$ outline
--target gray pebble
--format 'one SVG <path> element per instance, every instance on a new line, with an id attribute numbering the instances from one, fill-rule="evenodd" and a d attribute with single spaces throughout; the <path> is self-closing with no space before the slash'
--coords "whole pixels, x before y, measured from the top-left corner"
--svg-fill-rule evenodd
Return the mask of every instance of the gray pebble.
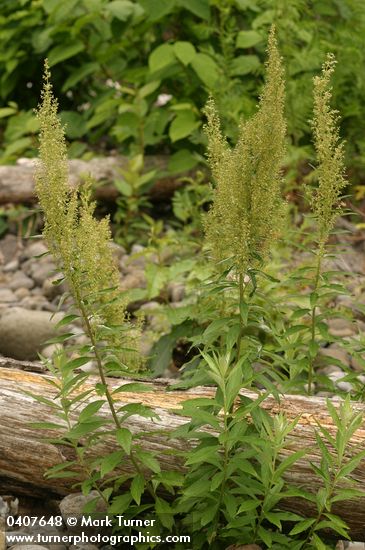
<path id="1" fill-rule="evenodd" d="M 131 272 L 121 279 L 121 290 L 129 290 L 137 288 L 146 288 L 147 283 L 146 278 L 144 271 L 138 270 L 134 270 L 132 274 Z"/>
<path id="2" fill-rule="evenodd" d="M 3 268 L 3 272 L 7 273 L 8 272 L 12 272 L 17 270 L 19 266 L 19 262 L 18 259 L 14 259 L 6 264 Z"/>
<path id="3" fill-rule="evenodd" d="M 25 260 L 33 258 L 36 256 L 40 256 L 41 254 L 45 254 L 48 250 L 44 242 L 39 240 L 40 241 L 35 241 L 28 244 L 22 253 L 21 258 Z"/>
<path id="4" fill-rule="evenodd" d="M 17 299 L 14 293 L 10 289 L 6 288 L 0 288 L 0 304 L 3 303 L 12 303 L 17 301 Z"/>
<path id="5" fill-rule="evenodd" d="M 52 262 L 37 262 L 32 265 L 30 269 L 30 273 L 33 279 L 38 286 L 42 286 L 45 280 L 54 274 L 55 267 Z"/>
<path id="6" fill-rule="evenodd" d="M 24 273 L 21 271 L 17 271 L 12 277 L 9 284 L 9 288 L 12 290 L 16 290 L 20 288 L 25 288 L 30 289 L 34 287 L 34 281 Z"/>
<path id="7" fill-rule="evenodd" d="M 21 288 L 16 289 L 14 293 L 19 301 L 26 297 L 30 295 L 30 291 L 26 288 L 21 287 Z"/>

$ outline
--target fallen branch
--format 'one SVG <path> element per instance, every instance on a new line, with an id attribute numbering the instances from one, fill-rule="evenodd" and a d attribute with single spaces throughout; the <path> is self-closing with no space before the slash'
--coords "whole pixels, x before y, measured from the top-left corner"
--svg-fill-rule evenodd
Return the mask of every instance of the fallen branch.
<path id="1" fill-rule="evenodd" d="M 72 459 L 69 449 L 56 447 L 41 440 L 44 435 L 53 436 L 52 432 L 46 434 L 29 426 L 31 422 L 48 421 L 53 423 L 57 420 L 48 407 L 38 403 L 24 393 L 26 391 L 52 398 L 52 389 L 40 372 L 29 372 L 30 364 L 2 358 L 0 362 L 0 493 L 13 493 L 43 497 L 67 494 L 70 490 L 70 480 L 58 479 L 45 480 L 44 473 L 48 468 L 67 459 Z M 143 393 L 125 392 L 114 395 L 121 405 L 129 403 L 140 402 L 151 407 L 160 417 L 158 421 L 135 416 L 127 420 L 128 428 L 135 433 L 149 433 L 142 440 L 142 445 L 156 453 L 163 469 L 183 469 L 183 465 L 168 450 L 186 450 L 186 443 L 169 438 L 169 432 L 187 420 L 175 413 L 184 400 L 196 397 L 211 397 L 215 393 L 213 388 L 203 387 L 182 391 L 168 391 L 169 380 L 144 381 L 149 389 Z M 295 464 L 287 476 L 287 481 L 311 491 L 318 489 L 318 481 L 311 469 L 310 462 L 320 463 L 320 452 L 315 442 L 314 433 L 317 421 L 328 429 L 331 434 L 335 434 L 335 427 L 329 415 L 323 398 L 299 396 L 284 396 L 279 404 L 272 398 L 267 398 L 262 405 L 272 416 L 282 411 L 290 421 L 299 416 L 299 421 L 290 439 L 290 449 L 285 454 L 304 448 L 309 448 L 308 454 Z M 336 511 L 350 526 L 353 540 L 365 540 L 365 499 L 342 502 Z M 303 514 L 310 513 L 310 506 L 297 498 L 287 502 L 288 509 Z M 365 483 L 365 463 L 360 463 L 353 476 L 362 488 Z M 365 436 L 365 422 L 353 438 L 351 444 L 364 446 Z M 92 453 L 103 454 L 113 450 L 113 441 L 98 446 Z M 110 379 L 108 383 L 112 389 L 131 380 Z M 91 376 L 80 391 L 93 386 L 95 380 Z M 365 412 L 365 404 L 353 403 L 354 409 Z M 244 395 L 255 399 L 254 392 L 244 391 Z M 131 465 L 126 463 L 120 466 L 125 470 L 131 470 Z M 108 415 L 108 411 L 102 409 L 101 414 Z"/>
<path id="2" fill-rule="evenodd" d="M 114 180 L 122 177 L 121 170 L 127 168 L 128 157 L 106 157 L 104 158 L 95 158 L 89 161 L 75 160 L 69 160 L 69 179 L 72 186 L 78 185 L 83 174 L 91 174 L 97 185 L 95 193 L 97 199 L 113 201 L 120 195 L 117 189 L 113 184 Z M 0 204 L 12 203 L 16 204 L 23 203 L 33 204 L 37 201 L 34 191 L 34 171 L 35 163 L 30 159 L 21 159 L 25 161 L 15 165 L 6 165 L 0 166 Z M 182 175 L 190 175 L 188 173 L 171 176 L 166 175 L 168 158 L 155 156 L 145 158 L 145 171 L 156 170 L 161 174 L 149 192 L 152 201 L 170 197 L 176 189 L 180 187 Z"/>

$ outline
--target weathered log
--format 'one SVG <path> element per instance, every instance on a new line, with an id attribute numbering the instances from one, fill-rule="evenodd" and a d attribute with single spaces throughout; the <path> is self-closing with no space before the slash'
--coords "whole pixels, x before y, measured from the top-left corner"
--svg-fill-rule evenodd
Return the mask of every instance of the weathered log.
<path id="1" fill-rule="evenodd" d="M 31 427 L 30 422 L 57 421 L 50 408 L 35 401 L 23 392 L 30 392 L 52 398 L 54 391 L 45 380 L 45 375 L 38 372 L 43 369 L 38 365 L 37 372 L 31 372 L 31 363 L 0 359 L 0 493 L 14 493 L 48 498 L 69 493 L 71 484 L 70 480 L 56 479 L 46 480 L 43 475 L 46 469 L 66 459 L 70 459 L 69 450 L 54 446 L 41 440 L 44 433 Z M 148 388 L 144 393 L 124 392 L 114 395 L 120 404 L 140 402 L 150 406 L 159 416 L 160 420 L 151 420 L 135 416 L 127 420 L 128 427 L 133 433 L 150 432 L 142 438 L 143 447 L 155 451 L 163 469 L 182 469 L 184 464 L 168 451 L 186 450 L 186 443 L 169 437 L 169 432 L 187 420 L 176 414 L 183 401 L 196 397 L 212 397 L 214 388 L 202 387 L 188 390 L 168 391 L 169 381 L 165 380 L 144 381 Z M 310 466 L 310 462 L 319 463 L 320 455 L 314 436 L 317 421 L 333 435 L 336 431 L 323 398 L 299 396 L 283 396 L 279 404 L 274 398 L 267 398 L 262 405 L 272 416 L 282 411 L 290 421 L 299 416 L 299 422 L 290 437 L 288 447 L 283 456 L 303 448 L 308 448 L 308 454 L 294 465 L 287 476 L 287 481 L 314 492 L 320 485 Z M 340 503 L 336 511 L 350 526 L 353 540 L 365 540 L 365 498 L 357 501 L 350 500 Z M 310 506 L 299 499 L 292 499 L 285 504 L 288 509 L 304 514 L 310 513 Z M 364 447 L 365 438 L 365 421 L 355 434 L 350 443 Z M 358 481 L 360 487 L 365 488 L 365 461 L 354 472 L 353 478 Z M 92 450 L 94 454 L 105 453 L 114 449 L 112 440 Z M 126 379 L 109 379 L 111 389 L 131 381 Z M 354 409 L 365 412 L 365 404 L 353 403 Z M 90 377 L 81 390 L 91 387 L 95 381 Z M 245 390 L 244 394 L 254 399 L 256 394 Z M 125 471 L 131 468 L 126 462 L 121 466 Z M 101 414 L 108 415 L 108 410 L 101 409 Z"/>
<path id="2" fill-rule="evenodd" d="M 69 176 L 70 184 L 74 186 L 78 185 L 83 175 L 91 174 L 96 183 L 95 195 L 97 199 L 110 201 L 114 200 L 119 196 L 119 192 L 112 182 L 122 177 L 121 170 L 126 169 L 128 164 L 128 157 L 115 157 L 95 158 L 89 161 L 85 161 L 73 159 L 69 161 Z M 22 203 L 32 204 L 37 201 L 34 191 L 34 161 L 30 159 L 22 159 L 23 162 L 13 165 L 6 165 L 0 166 L 0 204 L 13 203 L 17 204 Z M 145 157 L 145 172 L 156 169 L 160 175 L 150 191 L 150 197 L 152 201 L 170 197 L 181 184 L 181 176 L 190 174 L 186 173 L 174 176 L 166 175 L 168 158 L 163 156 Z"/>

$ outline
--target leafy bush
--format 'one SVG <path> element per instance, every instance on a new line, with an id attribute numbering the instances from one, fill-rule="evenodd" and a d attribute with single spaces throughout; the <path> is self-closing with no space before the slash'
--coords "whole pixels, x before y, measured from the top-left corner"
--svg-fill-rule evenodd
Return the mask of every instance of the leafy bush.
<path id="1" fill-rule="evenodd" d="M 352 168 L 363 168 L 365 142 L 358 120 L 364 118 L 363 75 L 359 69 L 364 63 L 363 37 L 365 30 L 365 6 L 356 0 L 295 0 L 290 2 L 267 0 L 86 0 L 15 0 L 1 5 L 0 97 L 3 103 L 0 114 L 3 120 L 2 150 L 5 163 L 14 160 L 21 154 L 34 154 L 34 134 L 38 127 L 31 110 L 35 107 L 43 57 L 48 57 L 52 68 L 56 93 L 62 98 L 61 121 L 66 124 L 67 139 L 71 142 L 70 156 L 79 156 L 88 149 L 97 150 L 116 148 L 123 153 L 166 152 L 173 155 L 170 161 L 170 171 L 183 171 L 195 165 L 202 153 L 201 110 L 209 93 L 213 95 L 222 116 L 224 131 L 231 141 L 236 139 L 238 118 L 252 116 L 261 89 L 265 40 L 269 25 L 276 23 L 289 78 L 287 96 L 288 134 L 296 149 L 291 151 L 288 162 L 307 158 L 310 140 L 310 79 L 321 66 L 326 50 L 334 52 L 340 64 L 335 77 L 335 107 L 340 107 L 343 115 L 342 128 L 350 155 Z"/>

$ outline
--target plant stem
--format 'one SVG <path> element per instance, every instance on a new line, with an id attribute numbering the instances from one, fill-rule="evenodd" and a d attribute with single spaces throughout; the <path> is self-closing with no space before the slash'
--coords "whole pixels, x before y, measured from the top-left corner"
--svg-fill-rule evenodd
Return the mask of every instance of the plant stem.
<path id="1" fill-rule="evenodd" d="M 243 303 L 245 287 L 244 286 L 244 277 L 243 273 L 240 273 L 239 276 L 239 331 L 237 339 L 237 360 L 239 360 L 241 345 L 241 340 L 243 335 L 244 325 L 243 319 L 242 317 L 241 306 Z"/>
<path id="2" fill-rule="evenodd" d="M 315 276 L 313 292 L 316 292 L 318 289 L 321 271 L 321 265 L 323 254 L 323 249 L 320 245 L 317 255 L 317 260 Z M 310 345 L 313 350 L 315 342 L 316 332 L 316 316 L 317 308 L 316 304 L 312 307 L 311 316 L 311 336 Z M 310 358 L 308 372 L 308 395 L 311 395 L 313 380 L 313 367 L 315 356 L 312 356 L 312 353 L 310 353 Z"/>
<path id="3" fill-rule="evenodd" d="M 115 424 L 117 429 L 121 429 L 122 425 L 117 415 L 112 396 L 109 390 L 103 368 L 102 359 L 97 346 L 97 342 L 89 320 L 87 312 L 84 306 L 83 301 L 78 291 L 77 287 L 74 284 L 73 286 L 80 311 L 83 319 L 87 334 L 93 347 L 93 351 L 97 364 L 98 372 L 102 383 L 104 387 L 105 395 Z M 137 473 L 143 475 L 143 473 L 138 463 L 134 457 L 131 450 L 130 455 L 128 455 Z M 147 489 L 152 497 L 155 498 L 155 492 L 152 485 L 148 482 Z"/>

